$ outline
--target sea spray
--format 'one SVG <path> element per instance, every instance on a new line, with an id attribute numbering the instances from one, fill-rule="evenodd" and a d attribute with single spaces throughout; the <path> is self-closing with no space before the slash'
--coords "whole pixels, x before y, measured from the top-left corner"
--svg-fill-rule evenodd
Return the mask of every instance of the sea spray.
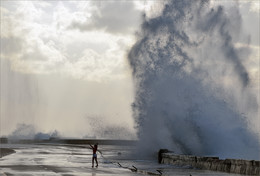
<path id="1" fill-rule="evenodd" d="M 260 151 L 259 138 L 250 127 L 250 119 L 257 117 L 258 107 L 256 98 L 249 88 L 250 82 L 249 75 L 243 64 L 241 57 L 242 53 L 250 53 L 248 49 L 239 50 L 234 46 L 237 42 L 242 40 L 241 23 L 241 15 L 235 6 L 226 11 L 223 6 L 211 6 L 210 1 L 174 0 L 167 2 L 159 16 L 151 18 L 144 16 L 141 31 L 137 34 L 138 38 L 136 43 L 131 49 L 128 56 L 129 63 L 132 69 L 136 89 L 134 102 L 132 106 L 140 141 L 139 148 L 140 154 L 149 155 L 161 148 L 167 148 L 177 153 L 201 155 L 216 155 L 223 158 L 229 157 L 233 158 L 260 159 Z"/>
<path id="2" fill-rule="evenodd" d="M 16 128 L 9 136 L 8 134 L 8 139 L 12 141 L 27 140 L 48 140 L 52 138 L 58 138 L 62 137 L 60 133 L 56 130 L 53 131 L 48 133 L 38 132 L 37 132 L 36 128 L 32 125 L 31 124 L 27 124 L 21 123 L 22 124 L 17 124 Z"/>

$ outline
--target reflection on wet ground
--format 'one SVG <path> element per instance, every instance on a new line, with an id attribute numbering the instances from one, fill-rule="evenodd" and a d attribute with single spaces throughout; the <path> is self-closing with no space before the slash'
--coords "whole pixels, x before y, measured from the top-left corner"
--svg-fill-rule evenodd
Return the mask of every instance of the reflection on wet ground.
<path id="1" fill-rule="evenodd" d="M 26 145 L 2 144 L 1 148 L 15 148 L 16 153 L 0 158 L 0 176 L 11 175 L 38 176 L 38 175 L 55 176 L 90 176 L 125 175 L 129 176 L 134 175 L 146 175 L 150 174 L 159 175 L 162 173 L 162 175 L 188 175 L 196 176 L 203 175 L 222 176 L 227 175 L 232 176 L 237 174 L 231 174 L 216 172 L 206 171 L 168 165 L 158 164 L 156 160 L 145 160 L 135 159 L 129 155 L 133 149 L 133 147 L 104 145 L 99 147 L 103 155 L 98 154 L 99 168 L 92 168 L 92 151 L 86 146 L 78 145 L 78 146 L 54 145 Z"/>

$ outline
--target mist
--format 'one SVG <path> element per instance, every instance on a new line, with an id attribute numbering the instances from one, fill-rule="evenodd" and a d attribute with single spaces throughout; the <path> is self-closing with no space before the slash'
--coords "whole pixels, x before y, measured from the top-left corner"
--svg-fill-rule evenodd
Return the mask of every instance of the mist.
<path id="1" fill-rule="evenodd" d="M 137 35 L 137 41 L 130 51 L 128 57 L 129 63 L 131 67 L 135 86 L 135 98 L 132 108 L 139 139 L 139 154 L 144 155 L 150 155 L 162 148 L 166 148 L 180 154 L 211 155 L 228 158 L 260 159 L 259 129 L 257 125 L 252 125 L 257 122 L 259 107 L 256 94 L 250 87 L 251 83 L 250 76 L 245 64 L 251 52 L 249 47 L 237 48 L 236 44 L 243 41 L 247 38 L 241 29 L 242 19 L 236 3 L 231 4 L 229 8 L 206 1 L 174 0 L 166 3 L 161 12 L 155 17 L 149 17 L 144 13 L 141 29 Z"/>
<path id="2" fill-rule="evenodd" d="M 132 102 L 132 95 L 133 89 L 131 84 L 128 80 L 100 82 L 82 80 L 57 74 L 48 74 L 44 75 L 30 74 L 26 74 L 14 71 L 10 62 L 6 59 L 1 59 L 1 125 L 0 136 L 6 136 L 15 139 L 34 139 L 35 137 L 46 138 L 46 134 L 50 136 L 54 131 L 58 132 L 60 137 L 69 138 L 67 137 L 80 138 L 131 139 L 136 135 L 133 127 L 134 122 L 131 116 L 131 109 L 129 108 Z M 44 134 L 41 137 L 40 133 Z"/>

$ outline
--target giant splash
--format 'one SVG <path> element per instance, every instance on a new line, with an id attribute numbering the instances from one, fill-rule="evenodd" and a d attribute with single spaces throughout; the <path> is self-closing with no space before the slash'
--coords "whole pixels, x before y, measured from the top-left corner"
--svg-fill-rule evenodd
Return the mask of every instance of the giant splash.
<path id="1" fill-rule="evenodd" d="M 174 0 L 166 3 L 159 15 L 149 18 L 144 14 L 141 29 L 137 34 L 138 40 L 129 52 L 128 60 L 132 70 L 135 87 L 135 99 L 132 107 L 140 142 L 140 153 L 149 155 L 161 148 L 167 148 L 177 153 L 184 154 L 207 155 L 214 155 L 224 158 L 260 159 L 260 152 L 259 135 L 250 127 L 252 118 L 256 118 L 258 111 L 258 106 L 256 97 L 250 88 L 250 80 L 249 73 L 241 60 L 246 60 L 250 52 L 247 48 L 239 48 L 235 45 L 246 38 L 241 30 L 241 18 L 238 8 L 230 6 L 228 12 L 223 6 L 214 5 L 209 1 Z"/>

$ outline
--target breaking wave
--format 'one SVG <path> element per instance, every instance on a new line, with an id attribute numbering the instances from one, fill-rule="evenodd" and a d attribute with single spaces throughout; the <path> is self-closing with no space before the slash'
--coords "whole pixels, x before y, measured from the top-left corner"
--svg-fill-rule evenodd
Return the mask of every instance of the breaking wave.
<path id="1" fill-rule="evenodd" d="M 241 18 L 238 8 L 234 7 L 227 10 L 222 6 L 212 6 L 209 1 L 174 0 L 167 2 L 159 16 L 149 18 L 144 14 L 141 31 L 137 35 L 138 39 L 136 43 L 131 49 L 128 56 L 129 63 L 132 69 L 136 91 L 135 100 L 132 106 L 140 143 L 140 153 L 149 155 L 161 148 L 167 148 L 177 153 L 203 155 L 216 155 L 223 158 L 229 157 L 233 158 L 260 159 L 259 135 L 250 128 L 251 119 L 256 117 L 258 112 L 257 100 L 254 94 L 250 89 L 250 80 L 248 72 L 242 61 L 244 56 L 248 57 L 250 51 L 246 48 L 237 48 L 235 44 L 244 39 L 241 29 Z"/>

